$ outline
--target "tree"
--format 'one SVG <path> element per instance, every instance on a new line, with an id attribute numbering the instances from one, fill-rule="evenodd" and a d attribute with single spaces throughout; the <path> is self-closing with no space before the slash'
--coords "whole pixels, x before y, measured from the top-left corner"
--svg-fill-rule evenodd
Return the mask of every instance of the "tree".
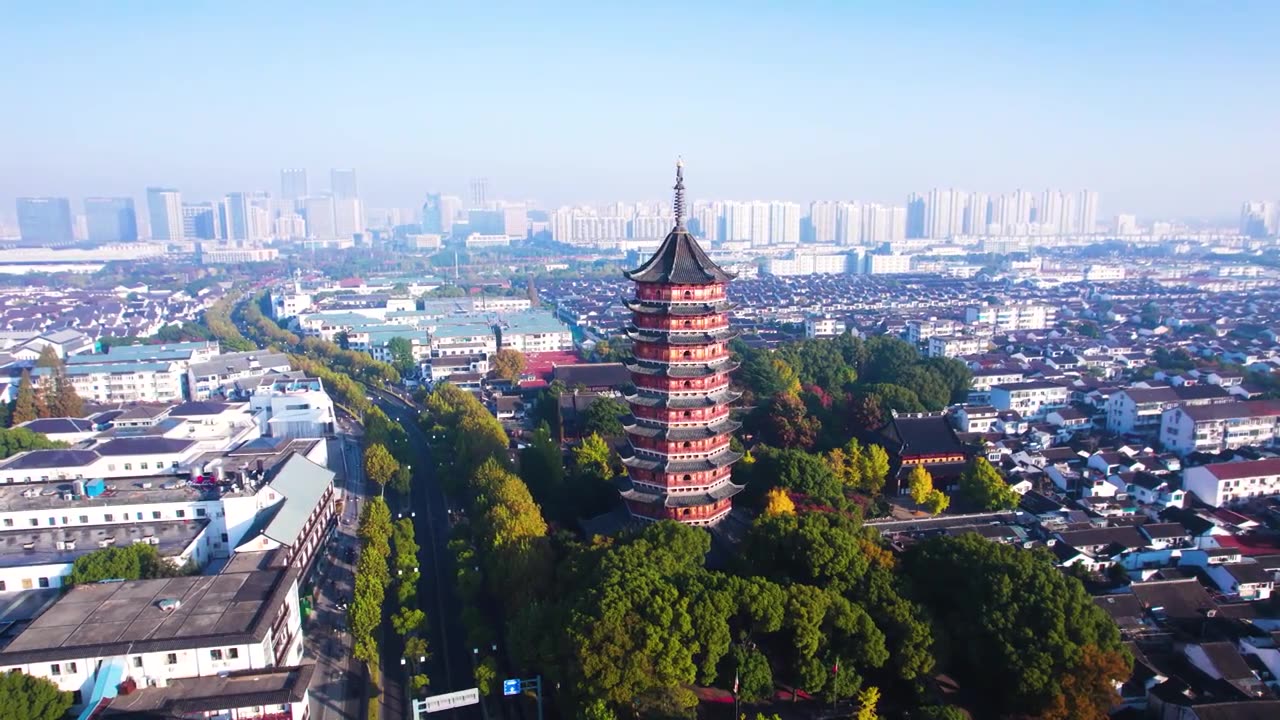
<path id="1" fill-rule="evenodd" d="M 613 476 L 612 450 L 599 434 L 592 434 L 583 439 L 572 451 L 574 466 L 577 473 L 582 476 L 587 476 L 603 481 L 611 480 Z"/>
<path id="2" fill-rule="evenodd" d="M 951 673 L 983 703 L 979 716 L 1021 715 L 1039 717 L 1092 717 L 1074 714 L 1111 694 L 1110 683 L 1129 677 L 1131 660 L 1124 651 L 1116 625 L 1093 601 L 1079 581 L 1060 572 L 1046 550 L 1030 551 L 987 541 L 976 533 L 953 537 L 937 537 L 912 546 L 903 556 L 902 571 L 913 596 L 931 613 L 934 627 L 944 635 L 942 671 Z"/>
<path id="3" fill-rule="evenodd" d="M 378 485 L 384 485 L 388 483 L 401 467 L 384 445 L 374 444 L 366 448 L 364 455 L 364 469 L 366 477 Z"/>
<path id="4" fill-rule="evenodd" d="M 334 336 L 334 341 L 341 350 L 350 350 L 350 344 L 349 333 L 345 330 L 337 332 Z"/>
<path id="5" fill-rule="evenodd" d="M 1109 717 L 1109 711 L 1118 704 L 1120 698 L 1112 681 L 1118 678 L 1127 678 L 1131 671 L 1130 665 L 1123 653 L 1116 650 L 1104 651 L 1095 645 L 1087 644 L 1080 648 L 1079 658 L 1073 663 L 1073 671 L 1066 674 L 1061 683 L 1062 694 L 1055 698 L 1050 708 L 1043 717 L 1047 720 L 1104 720 Z"/>
<path id="6" fill-rule="evenodd" d="M 860 475 L 863 490 L 870 494 L 879 494 L 882 490 L 889 474 L 890 464 L 888 454 L 881 445 L 872 444 L 863 449 Z"/>
<path id="7" fill-rule="evenodd" d="M 738 681 L 738 697 L 748 703 L 758 702 L 770 698 L 774 689 L 774 679 L 767 657 L 757 649 L 744 647 L 740 644 L 733 647 L 727 660 L 733 664 L 732 674 Z M 731 674 L 727 669 L 721 676 L 727 677 Z"/>
<path id="8" fill-rule="evenodd" d="M 412 473 L 410 467 L 403 465 L 399 465 L 389 483 L 391 488 L 402 495 L 406 495 L 410 493 L 412 488 Z"/>
<path id="9" fill-rule="evenodd" d="M 11 416 L 11 424 L 15 426 L 37 419 L 36 392 L 32 382 L 30 371 L 24 369 L 21 374 L 18 388 Z"/>
<path id="10" fill-rule="evenodd" d="M 555 441 L 546 422 L 541 422 L 535 430 L 529 444 L 520 452 L 520 475 L 528 487 L 532 495 L 545 507 L 552 507 L 552 503 L 560 499 L 564 483 L 564 459 L 559 443 Z"/>
<path id="11" fill-rule="evenodd" d="M 0 675 L 0 720 L 60 720 L 71 707 L 73 701 L 72 694 L 68 692 L 61 692 L 55 684 L 47 680 L 18 672 L 7 672 Z"/>
<path id="12" fill-rule="evenodd" d="M 620 437 L 623 433 L 623 426 L 621 418 L 630 412 L 627 406 L 613 398 L 601 396 L 595 399 L 587 408 L 584 414 L 583 427 L 584 434 L 597 434 L 603 437 L 610 438 Z"/>
<path id="13" fill-rule="evenodd" d="M 784 448 L 810 449 L 816 441 L 821 428 L 821 422 L 810 414 L 798 396 L 791 393 L 779 393 L 772 398 L 768 405 L 764 433 L 769 444 Z"/>
<path id="14" fill-rule="evenodd" d="M 963 711 L 953 706 L 928 706 L 917 709 L 912 716 L 921 720 L 969 720 L 969 716 Z"/>
<path id="15" fill-rule="evenodd" d="M 1018 506 L 1019 496 L 985 457 L 975 456 L 968 464 L 959 479 L 959 488 L 962 495 L 979 508 L 990 511 L 1009 510 Z"/>
<path id="16" fill-rule="evenodd" d="M 417 368 L 417 363 L 414 359 L 412 341 L 399 335 L 390 339 L 387 343 L 387 348 L 391 363 L 402 376 L 410 376 Z"/>
<path id="17" fill-rule="evenodd" d="M 862 446 L 854 437 L 842 448 L 835 448 L 827 453 L 827 460 L 832 469 L 843 485 L 849 488 L 858 488 L 862 486 L 863 454 Z"/>
<path id="18" fill-rule="evenodd" d="M 874 686 L 867 686 L 858 692 L 857 697 L 858 711 L 855 717 L 858 720 L 877 720 L 878 716 L 877 711 L 877 707 L 880 697 L 880 692 L 878 688 Z"/>
<path id="19" fill-rule="evenodd" d="M 766 496 L 766 502 L 764 513 L 768 515 L 795 514 L 795 505 L 785 490 L 780 487 L 776 487 L 769 490 Z"/>
<path id="20" fill-rule="evenodd" d="M 36 367 L 44 370 L 44 381 L 41 388 L 45 402 L 47 415 L 55 417 L 79 417 L 83 412 L 83 402 L 76 392 L 73 385 L 67 376 L 65 364 L 52 345 L 45 345 L 36 363 Z"/>
<path id="21" fill-rule="evenodd" d="M 172 577 L 179 575 L 182 571 L 170 561 L 160 556 L 155 546 L 140 543 L 119 547 L 108 547 L 95 550 L 78 558 L 73 562 L 72 569 L 64 581 L 69 586 L 108 580 L 130 580 Z"/>
<path id="22" fill-rule="evenodd" d="M 397 634 L 403 637 L 417 632 L 425 626 L 426 620 L 425 614 L 421 609 L 402 607 L 391 617 L 392 627 Z"/>
<path id="23" fill-rule="evenodd" d="M 907 486 L 909 495 L 914 503 L 920 505 L 925 504 L 934 488 L 932 476 L 924 466 L 918 464 L 913 467 L 908 476 Z"/>
<path id="24" fill-rule="evenodd" d="M 6 458 L 20 452 L 28 450 L 62 448 L 68 447 L 67 443 L 59 441 L 51 441 L 45 435 L 33 432 L 25 428 L 0 428 L 0 459 Z"/>
<path id="25" fill-rule="evenodd" d="M 770 450 L 758 453 L 756 466 L 753 470 L 753 477 L 771 479 L 776 486 L 825 502 L 833 502 L 843 499 L 843 487 L 822 457 L 813 455 L 798 449 Z M 762 484 L 758 491 L 765 492 L 768 488 Z"/>
<path id="26" fill-rule="evenodd" d="M 525 355 L 519 351 L 511 348 L 503 348 L 493 355 L 491 363 L 494 375 L 498 378 L 505 380 L 512 384 L 517 383 L 528 365 Z"/>
<path id="27" fill-rule="evenodd" d="M 936 515 L 946 510 L 950 503 L 950 499 L 946 494 L 939 490 L 933 488 L 926 496 L 922 505 L 926 511 L 931 514 Z"/>

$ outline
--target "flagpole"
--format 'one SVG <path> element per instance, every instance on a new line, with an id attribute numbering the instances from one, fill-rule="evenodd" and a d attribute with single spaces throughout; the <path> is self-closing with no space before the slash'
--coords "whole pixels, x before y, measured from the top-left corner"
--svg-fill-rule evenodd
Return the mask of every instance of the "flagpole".
<path id="1" fill-rule="evenodd" d="M 836 711 L 837 694 L 837 689 L 839 673 L 839 661 L 837 657 L 833 669 L 832 700 L 832 710 L 834 715 Z"/>
<path id="2" fill-rule="evenodd" d="M 734 716 L 733 720 L 740 720 L 739 689 L 739 673 L 737 669 L 735 669 L 735 677 L 733 689 L 734 703 Z"/>

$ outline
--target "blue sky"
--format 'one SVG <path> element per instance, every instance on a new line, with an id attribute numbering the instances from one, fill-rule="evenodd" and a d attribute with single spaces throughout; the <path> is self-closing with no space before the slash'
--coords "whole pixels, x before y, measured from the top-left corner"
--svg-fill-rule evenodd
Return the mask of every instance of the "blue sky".
<path id="1" fill-rule="evenodd" d="M 902 200 L 907 192 L 939 185 L 986 191 L 1088 187 L 1101 191 L 1103 214 L 1231 215 L 1243 199 L 1280 197 L 1280 42 L 1280 3 L 1225 2 L 787 3 L 534 3 L 324 2 L 51 2 L 6 3 L 0 26 L 0 213 L 11 215 L 14 195 L 135 194 L 149 184 L 175 185 L 197 200 L 244 188 L 278 191 L 278 168 L 304 165 L 315 188 L 327 187 L 328 167 L 357 167 L 363 194 L 372 205 L 413 205 L 429 189 L 462 191 L 469 176 L 488 176 L 494 194 L 552 204 L 666 197 L 674 156 L 684 154 L 692 194 L 699 197 Z"/>

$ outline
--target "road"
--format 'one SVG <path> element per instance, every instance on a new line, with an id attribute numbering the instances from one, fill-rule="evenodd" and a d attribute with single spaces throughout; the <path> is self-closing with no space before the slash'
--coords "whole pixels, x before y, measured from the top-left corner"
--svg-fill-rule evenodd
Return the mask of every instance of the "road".
<path id="1" fill-rule="evenodd" d="M 465 646 L 465 633 L 461 620 L 461 606 L 455 593 L 452 563 L 447 545 L 449 538 L 449 506 L 441 485 L 436 478 L 427 440 L 417 423 L 418 411 L 394 396 L 375 391 L 374 396 L 379 406 L 389 417 L 402 425 L 409 437 L 413 483 L 412 505 L 415 512 L 415 533 L 421 549 L 421 577 L 418 593 L 420 606 L 427 612 L 431 633 L 430 694 L 435 695 L 474 687 L 471 650 Z M 482 716 L 477 705 L 453 710 L 439 720 L 477 720 Z"/>
<path id="2" fill-rule="evenodd" d="M 317 668 L 310 691 L 312 708 L 311 717 L 317 720 L 354 720 L 360 716 L 363 674 L 357 663 L 351 656 L 351 635 L 337 629 L 345 627 L 347 612 L 336 607 L 338 603 L 349 599 L 353 592 L 353 565 L 346 562 L 346 550 L 357 548 L 356 532 L 359 502 L 363 487 L 359 439 L 344 434 L 330 442 L 331 467 L 337 472 L 343 506 L 337 529 L 324 555 L 318 562 L 323 563 L 316 583 L 319 595 L 311 616 L 307 621 L 304 633 L 306 654 L 317 662 Z"/>

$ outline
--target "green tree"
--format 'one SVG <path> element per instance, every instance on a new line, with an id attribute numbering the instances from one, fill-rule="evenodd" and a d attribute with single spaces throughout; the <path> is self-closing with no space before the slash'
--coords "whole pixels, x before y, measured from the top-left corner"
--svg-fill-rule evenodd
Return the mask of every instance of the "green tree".
<path id="1" fill-rule="evenodd" d="M 842 448 L 835 448 L 827 453 L 827 461 L 832 470 L 840 480 L 843 485 L 850 488 L 861 488 L 863 484 L 863 479 L 862 475 L 864 462 L 862 446 L 857 439 L 853 438 Z"/>
<path id="2" fill-rule="evenodd" d="M 0 675 L 0 720 L 59 720 L 70 710 L 73 700 L 71 693 L 59 691 L 58 687 L 50 681 L 19 672 L 7 672 Z"/>
<path id="3" fill-rule="evenodd" d="M 388 484 L 394 490 L 402 495 L 407 495 L 411 492 L 412 486 L 412 470 L 407 466 L 403 465 L 399 465 Z"/>
<path id="4" fill-rule="evenodd" d="M 970 720 L 969 715 L 960 709 L 953 706 L 926 706 L 920 708 L 913 712 L 913 717 L 923 720 Z"/>
<path id="5" fill-rule="evenodd" d="M 573 463 L 577 474 L 605 481 L 611 480 L 614 476 L 612 459 L 613 451 L 600 435 L 592 434 L 583 439 L 572 451 Z"/>
<path id="6" fill-rule="evenodd" d="M 21 374 L 18 388 L 11 416 L 11 424 L 15 426 L 37 419 L 36 392 L 32 382 L 30 371 L 24 369 Z"/>
<path id="7" fill-rule="evenodd" d="M 1077 698 L 1104 697 L 1111 693 L 1110 682 L 1128 678 L 1131 660 L 1123 650 L 1117 626 L 1093 601 L 1080 582 L 1061 573 L 1046 550 L 1029 551 L 988 541 L 975 533 L 961 536 L 934 538 L 912 546 L 903 557 L 903 572 L 913 595 L 932 614 L 935 628 L 945 634 L 943 671 L 951 673 L 983 702 L 982 716 L 1019 715 L 1046 717 L 1061 706 L 1061 699 L 1069 691 Z M 1099 653 L 1090 663 L 1109 669 L 1100 673 L 1082 665 L 1082 660 Z M 1074 707 L 1086 707 L 1090 701 L 1083 700 Z"/>
<path id="8" fill-rule="evenodd" d="M 594 399 L 584 412 L 583 427 L 584 434 L 597 434 L 606 438 L 613 438 L 620 437 L 623 433 L 622 418 L 630 412 L 627 406 L 614 398 L 601 396 Z"/>
<path id="9" fill-rule="evenodd" d="M 909 473 L 907 483 L 908 493 L 914 503 L 924 505 L 929 499 L 930 494 L 934 489 L 932 476 L 923 465 L 915 465 Z"/>
<path id="10" fill-rule="evenodd" d="M 926 511 L 931 514 L 936 515 L 944 511 L 949 507 L 950 499 L 946 494 L 939 490 L 933 488 L 926 496 L 922 505 Z"/>
<path id="11" fill-rule="evenodd" d="M 889 474 L 890 464 L 888 454 L 881 445 L 871 444 L 863 448 L 860 474 L 862 489 L 869 494 L 879 494 L 882 490 Z"/>
<path id="12" fill-rule="evenodd" d="M 23 451 L 38 449 L 68 448 L 67 443 L 59 441 L 51 441 L 45 435 L 33 432 L 25 428 L 0 428 L 0 459 L 6 458 Z"/>
<path id="13" fill-rule="evenodd" d="M 503 348 L 495 353 L 492 358 L 491 363 L 494 375 L 513 384 L 517 383 L 527 367 L 527 360 L 524 354 L 517 350 L 510 348 Z"/>
<path id="14" fill-rule="evenodd" d="M 1019 504 L 1019 496 L 985 457 L 975 456 L 968 464 L 959 479 L 959 489 L 961 494 L 980 509 L 993 511 L 1014 509 Z"/>
<path id="15" fill-rule="evenodd" d="M 766 419 L 764 426 L 764 434 L 767 442 L 772 445 L 784 448 L 798 448 L 807 450 L 813 447 L 822 428 L 820 420 L 811 414 L 797 395 L 790 393 L 781 393 L 772 397 L 765 409 Z"/>
<path id="16" fill-rule="evenodd" d="M 385 485 L 394 477 L 400 466 L 384 445 L 374 443 L 366 448 L 364 454 L 364 469 L 366 477 L 378 485 Z"/>
<path id="17" fill-rule="evenodd" d="M 392 626 L 395 632 L 402 637 L 419 632 L 426 625 L 426 615 L 421 609 L 402 607 L 391 618 Z"/>
<path id="18" fill-rule="evenodd" d="M 753 703 L 768 699 L 773 694 L 774 682 L 772 670 L 765 654 L 754 648 L 748 648 L 736 643 L 726 661 L 732 663 L 733 670 L 722 673 L 723 677 L 735 676 L 739 684 L 738 695 L 744 702 Z"/>
<path id="19" fill-rule="evenodd" d="M 757 452 L 753 477 L 770 479 L 772 484 L 826 503 L 838 502 L 844 498 L 842 484 L 822 457 L 810 454 L 798 449 L 788 449 L 778 450 L 770 448 Z M 763 493 L 770 488 L 760 482 L 753 491 Z"/>
<path id="20" fill-rule="evenodd" d="M 417 363 L 414 359 L 412 341 L 399 335 L 390 339 L 387 344 L 387 348 L 391 361 L 392 366 L 403 376 L 407 376 L 413 373 L 417 368 Z"/>
<path id="21" fill-rule="evenodd" d="M 550 428 L 546 422 L 541 422 L 535 430 L 528 444 L 520 453 L 520 475 L 528 487 L 532 495 L 545 507 L 551 507 L 552 503 L 560 501 L 564 488 L 564 458 L 559 444 L 552 436 Z"/>
<path id="22" fill-rule="evenodd" d="M 77 558 L 73 563 L 71 571 L 64 581 L 67 586 L 110 580 L 130 580 L 172 577 L 180 574 L 181 570 L 167 559 L 160 556 L 155 546 L 140 543 L 126 546 L 101 548 Z"/>
<path id="23" fill-rule="evenodd" d="M 900 385 L 889 383 L 880 383 L 862 386 L 861 390 L 867 397 L 871 398 L 875 406 L 885 411 L 891 410 L 910 413 L 923 412 L 927 409 L 914 391 Z"/>

